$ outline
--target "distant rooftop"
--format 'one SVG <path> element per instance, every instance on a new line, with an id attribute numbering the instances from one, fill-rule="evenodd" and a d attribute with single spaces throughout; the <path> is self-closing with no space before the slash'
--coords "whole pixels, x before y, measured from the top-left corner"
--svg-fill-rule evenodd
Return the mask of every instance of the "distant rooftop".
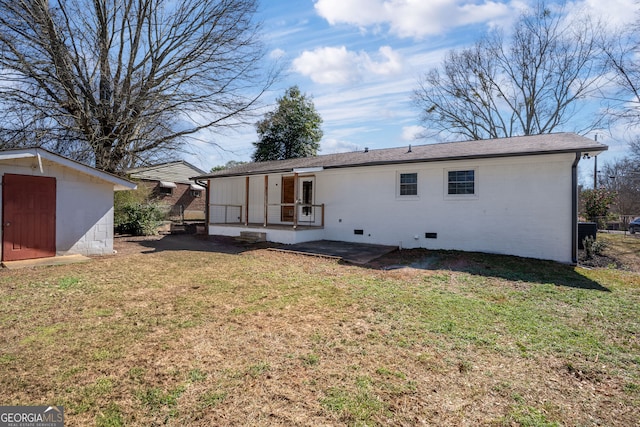
<path id="1" fill-rule="evenodd" d="M 193 183 L 190 178 L 197 175 L 204 175 L 206 172 L 182 160 L 165 163 L 142 167 L 128 169 L 126 172 L 133 178 L 146 180 L 163 181 L 187 184 Z"/>
<path id="2" fill-rule="evenodd" d="M 290 172 L 295 169 L 316 168 L 329 169 L 333 168 L 356 167 L 379 165 L 485 158 L 523 156 L 559 153 L 597 153 L 607 150 L 608 146 L 573 133 L 547 134 L 484 140 L 428 144 L 424 145 L 409 145 L 393 148 L 364 150 L 356 152 L 342 153 L 273 161 L 249 163 L 199 176 L 197 178 L 208 178 L 251 175 L 269 173 Z"/>

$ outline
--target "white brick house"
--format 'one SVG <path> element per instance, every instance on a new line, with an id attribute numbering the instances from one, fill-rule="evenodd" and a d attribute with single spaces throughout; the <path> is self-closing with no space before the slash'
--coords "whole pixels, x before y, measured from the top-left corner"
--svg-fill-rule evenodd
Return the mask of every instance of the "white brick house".
<path id="1" fill-rule="evenodd" d="M 575 134 L 559 133 L 501 139 L 434 144 L 328 155 L 249 164 L 197 177 L 208 182 L 209 200 L 208 233 L 214 235 L 239 235 L 241 231 L 265 232 L 267 240 L 288 244 L 321 239 L 391 245 L 408 248 L 448 249 L 506 254 L 572 263 L 577 262 L 577 164 L 585 154 L 594 155 L 605 150 L 607 146 Z"/>

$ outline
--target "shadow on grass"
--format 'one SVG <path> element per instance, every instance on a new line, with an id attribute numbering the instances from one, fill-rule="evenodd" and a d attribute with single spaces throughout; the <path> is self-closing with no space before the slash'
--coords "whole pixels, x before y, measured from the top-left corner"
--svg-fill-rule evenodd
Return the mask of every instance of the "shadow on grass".
<path id="1" fill-rule="evenodd" d="M 609 292 L 609 289 L 575 271 L 574 267 L 555 262 L 510 256 L 458 251 L 432 251 L 424 249 L 411 249 L 407 250 L 397 250 L 370 263 L 360 265 L 365 268 L 382 269 L 389 269 L 405 267 L 428 270 L 447 270 L 463 272 L 476 275 L 530 283 L 549 284 L 574 288 Z M 232 237 L 220 236 L 188 235 L 177 235 L 156 236 L 156 238 L 123 238 L 127 241 L 137 244 L 146 249 L 141 253 L 156 253 L 166 251 L 188 251 L 236 254 L 262 249 L 287 247 L 288 246 L 269 242 L 250 243 L 240 242 Z"/>
<path id="2" fill-rule="evenodd" d="M 145 249 L 139 251 L 144 254 L 156 253 L 168 251 L 188 251 L 233 254 L 240 254 L 245 252 L 273 247 L 279 247 L 280 245 L 268 242 L 253 243 L 237 241 L 233 237 L 221 236 L 213 236 L 186 234 L 170 234 L 161 236 L 155 236 L 148 238 L 126 237 L 120 237 L 126 242 L 138 245 Z"/>
<path id="3" fill-rule="evenodd" d="M 498 278 L 511 281 L 554 285 L 582 289 L 610 292 L 610 290 L 597 282 L 582 275 L 572 266 L 554 262 L 527 258 L 471 252 L 451 251 L 433 251 L 418 249 L 414 250 L 402 251 L 397 264 L 387 267 L 379 265 L 376 267 L 386 269 L 405 267 L 428 270 L 446 270 L 463 272 L 475 275 Z"/>

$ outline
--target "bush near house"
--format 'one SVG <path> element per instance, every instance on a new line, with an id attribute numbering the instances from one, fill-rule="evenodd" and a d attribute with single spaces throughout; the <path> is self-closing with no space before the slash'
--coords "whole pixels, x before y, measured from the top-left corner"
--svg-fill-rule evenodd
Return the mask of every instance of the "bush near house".
<path id="1" fill-rule="evenodd" d="M 584 202 L 584 212 L 586 216 L 590 221 L 598 223 L 598 228 L 600 229 L 605 228 L 605 220 L 608 216 L 610 207 L 614 200 L 616 195 L 615 193 L 604 188 L 599 188 L 597 189 L 588 189 L 582 191 L 581 196 Z"/>
<path id="2" fill-rule="evenodd" d="M 165 218 L 165 213 L 157 203 L 148 202 L 150 191 L 144 186 L 139 185 L 137 191 L 117 192 L 114 197 L 114 226 L 116 233 L 139 235 L 153 235 L 158 234 L 158 228 Z"/>
<path id="3" fill-rule="evenodd" d="M 146 236 L 158 234 L 158 228 L 161 224 L 165 216 L 162 210 L 158 205 L 151 203 L 143 204 L 130 204 L 120 207 L 119 222 L 115 223 L 116 232 L 124 234 L 132 234 L 138 236 Z"/>

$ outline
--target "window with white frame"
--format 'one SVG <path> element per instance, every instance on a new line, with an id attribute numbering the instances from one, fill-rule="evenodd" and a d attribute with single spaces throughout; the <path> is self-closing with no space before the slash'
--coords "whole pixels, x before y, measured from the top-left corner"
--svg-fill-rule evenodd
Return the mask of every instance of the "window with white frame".
<path id="1" fill-rule="evenodd" d="M 399 196 L 418 196 L 418 184 L 417 173 L 413 172 L 414 173 L 399 173 Z"/>
<path id="2" fill-rule="evenodd" d="M 476 183 L 476 173 L 475 169 L 469 169 L 465 170 L 447 170 L 447 194 L 450 196 L 472 196 L 477 194 Z"/>

